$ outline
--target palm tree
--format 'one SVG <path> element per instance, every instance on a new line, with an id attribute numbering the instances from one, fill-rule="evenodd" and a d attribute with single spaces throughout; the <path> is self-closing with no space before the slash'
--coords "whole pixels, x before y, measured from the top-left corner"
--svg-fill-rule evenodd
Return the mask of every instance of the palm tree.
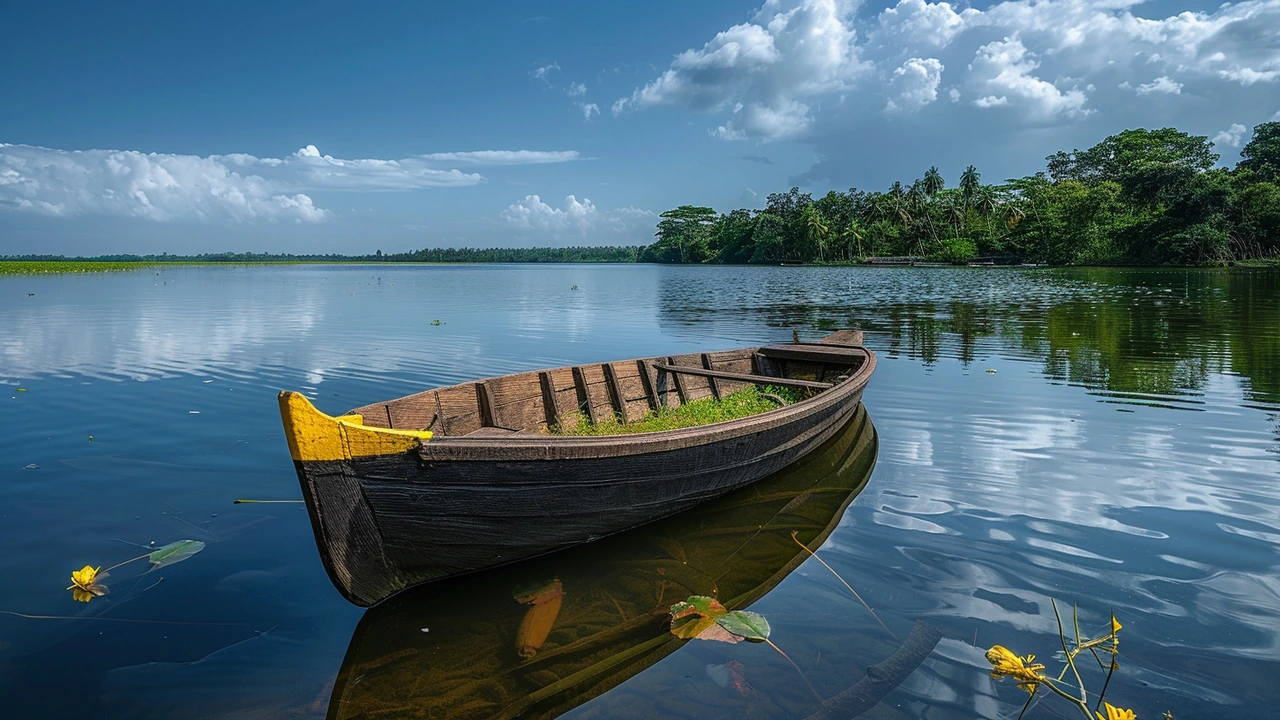
<path id="1" fill-rule="evenodd" d="M 923 190 L 927 197 L 931 197 L 940 191 L 945 188 L 945 183 L 936 166 L 932 166 L 925 174 L 923 178 Z"/>
<path id="2" fill-rule="evenodd" d="M 951 222 L 954 232 L 952 237 L 959 237 L 967 219 L 967 209 L 965 201 L 958 199 L 953 195 L 947 198 L 944 206 L 947 219 Z"/>
<path id="3" fill-rule="evenodd" d="M 930 209 L 930 197 L 924 180 L 916 180 L 911 186 L 907 193 L 907 204 L 914 212 L 917 217 L 923 216 L 935 243 L 939 241 Z M 920 248 L 923 253 L 923 243 Z"/>
<path id="4" fill-rule="evenodd" d="M 829 235 L 830 229 L 828 224 L 819 211 L 812 206 L 808 206 L 803 213 L 808 241 L 818 248 L 820 261 L 825 261 L 825 253 L 826 239 Z"/>
<path id="5" fill-rule="evenodd" d="M 865 234 L 863 229 L 856 219 L 852 219 L 842 235 L 846 240 L 846 259 L 848 259 L 847 252 L 849 245 L 848 241 L 851 240 L 856 244 L 857 251 L 855 257 L 861 258 L 863 256 L 861 242 Z"/>
<path id="6" fill-rule="evenodd" d="M 970 164 L 962 174 L 959 185 L 961 191 L 961 195 L 967 205 L 971 204 L 981 185 L 980 181 L 981 177 L 975 166 Z"/>
<path id="7" fill-rule="evenodd" d="M 976 192 L 974 205 L 977 210 L 985 215 L 993 215 L 999 207 L 1000 200 L 995 190 L 988 186 L 983 186 Z"/>

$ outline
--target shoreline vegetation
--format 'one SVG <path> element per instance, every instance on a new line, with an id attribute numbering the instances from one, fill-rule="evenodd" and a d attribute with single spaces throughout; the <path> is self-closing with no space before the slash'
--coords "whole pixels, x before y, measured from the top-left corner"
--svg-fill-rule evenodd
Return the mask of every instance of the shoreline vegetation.
<path id="1" fill-rule="evenodd" d="M 797 188 L 769 195 L 765 208 L 719 213 L 709 207 L 684 205 L 662 213 L 651 245 L 549 248 L 429 248 L 403 253 L 360 255 L 321 254 L 209 253 L 196 255 L 0 256 L 0 275 L 121 271 L 176 264 L 437 263 L 612 263 L 840 265 L 873 264 L 1140 266 L 1280 265 L 1280 121 L 1256 125 L 1234 168 L 1215 167 L 1220 158 L 1211 140 L 1172 128 L 1124 130 L 1087 149 L 1048 155 L 1045 171 L 995 184 L 984 184 L 976 166 L 970 165 L 951 188 L 935 166 L 909 185 L 895 182 L 886 191 L 833 190 L 818 198 Z"/>

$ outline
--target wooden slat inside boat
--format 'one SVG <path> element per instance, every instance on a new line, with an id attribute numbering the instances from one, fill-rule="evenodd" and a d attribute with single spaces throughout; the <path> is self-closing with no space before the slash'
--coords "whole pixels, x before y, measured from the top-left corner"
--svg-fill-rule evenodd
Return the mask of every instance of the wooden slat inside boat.
<path id="1" fill-rule="evenodd" d="M 875 365 L 875 356 L 861 346 L 861 332 L 840 330 L 817 343 L 798 343 L 556 368 L 478 380 L 360 407 L 335 418 L 320 412 L 301 394 L 282 391 L 279 405 L 324 566 L 338 589 L 355 604 L 372 605 L 408 586 L 504 564 L 589 541 L 676 513 L 772 474 L 810 453 L 852 417 Z M 557 435 L 547 429 L 574 419 L 637 421 L 656 409 L 724 395 L 749 386 L 793 386 L 813 394 L 805 400 L 745 418 L 675 430 L 603 436 Z"/>
<path id="2" fill-rule="evenodd" d="M 865 410 L 860 410 L 828 442 L 800 462 L 753 485 L 685 512 L 611 538 L 513 566 L 411 589 L 367 612 L 356 627 L 335 683 L 327 714 L 330 720 L 389 717 L 476 719 L 555 717 L 605 693 L 690 642 L 671 635 L 669 607 L 693 594 L 716 596 L 728 609 L 745 609 L 771 591 L 810 556 L 802 545 L 816 551 L 839 523 L 849 505 L 865 485 L 875 464 L 878 438 Z M 781 705 L 769 717 L 804 717 L 816 705 L 808 692 L 794 683 L 796 694 L 767 698 Z M 836 693 L 851 675 L 828 662 L 829 675 L 809 669 L 825 696 Z M 591 717 L 660 717 L 666 714 L 634 706 L 622 714 L 604 707 Z M 892 649 L 888 644 L 863 648 L 875 657 Z M 859 647 L 879 641 L 860 637 Z M 711 717 L 729 712 L 721 705 Z"/>

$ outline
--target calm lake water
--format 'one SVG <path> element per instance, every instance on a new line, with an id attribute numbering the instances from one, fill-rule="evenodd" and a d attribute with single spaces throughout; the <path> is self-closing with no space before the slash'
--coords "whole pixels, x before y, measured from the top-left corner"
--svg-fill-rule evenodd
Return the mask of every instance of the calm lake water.
<path id="1" fill-rule="evenodd" d="M 0 381 L 7 410 L 0 435 L 0 610 L 43 618 L 0 615 L 0 694 L 5 718 L 484 717 L 494 704 L 535 693 L 563 676 L 567 646 L 699 590 L 745 596 L 820 695 L 834 696 L 895 650 L 897 642 L 829 571 L 788 543 L 790 529 L 826 540 L 818 554 L 860 594 L 899 640 L 921 619 L 944 636 L 923 664 L 864 717 L 1016 718 L 1026 694 L 989 676 L 983 650 L 997 642 L 1058 669 L 1061 651 L 1050 599 L 1077 606 L 1086 636 L 1107 626 L 1112 609 L 1125 627 L 1107 698 L 1148 718 L 1274 717 L 1280 698 L 1280 272 L 1272 270 L 1006 270 L 571 266 L 168 268 L 119 274 L 0 278 Z M 864 399 L 870 423 L 847 431 L 814 465 L 706 510 L 520 567 L 419 590 L 366 613 L 341 599 L 321 567 L 306 513 L 296 504 L 232 504 L 235 498 L 292 499 L 300 496 L 276 409 L 276 391 L 301 388 L 329 413 L 435 386 L 540 367 L 758 344 L 859 326 L 881 361 Z M 528 715 L 598 718 L 804 717 L 818 708 L 797 671 L 764 644 L 671 641 L 647 628 L 597 648 L 605 658 L 651 641 L 653 652 L 586 689 L 549 696 Z M 563 585 L 563 607 L 532 671 L 522 674 L 512 641 L 527 608 L 511 598 L 529 581 Z M 106 567 L 183 538 L 206 542 L 203 553 L 148 574 L 145 559 L 110 571 L 110 594 L 86 604 L 73 601 L 68 574 L 86 564 Z M 1026 717 L 1081 717 L 1060 698 L 1046 696 Z M 1096 692 L 1104 676 L 1093 663 L 1085 682 Z"/>

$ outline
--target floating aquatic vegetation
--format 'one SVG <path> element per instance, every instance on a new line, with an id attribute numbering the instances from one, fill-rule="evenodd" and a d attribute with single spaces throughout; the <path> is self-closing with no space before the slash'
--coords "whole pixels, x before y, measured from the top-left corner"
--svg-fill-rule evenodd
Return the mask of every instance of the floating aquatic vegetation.
<path id="1" fill-rule="evenodd" d="M 1109 703 L 1103 703 L 1107 713 L 1105 717 L 1100 712 L 1095 712 L 1095 716 L 1100 720 L 1135 720 L 1136 716 L 1133 710 L 1117 708 Z M 1166 713 L 1167 718 L 1170 713 Z"/>
<path id="2" fill-rule="evenodd" d="M 107 587 L 100 582 L 109 575 L 105 572 L 101 572 L 101 567 L 95 568 L 87 564 L 80 570 L 71 572 L 71 579 L 72 585 L 66 589 L 73 591 L 74 600 L 85 603 L 90 602 L 93 598 L 105 596 L 108 592 Z"/>
<path id="3" fill-rule="evenodd" d="M 743 640 L 767 644 L 782 656 L 796 671 L 819 702 L 825 702 L 823 698 L 812 685 L 799 667 L 785 652 L 769 639 L 771 628 L 766 618 L 758 613 L 739 610 L 729 611 L 715 598 L 695 595 L 670 607 L 671 633 L 683 639 L 709 640 L 736 643 Z"/>
<path id="4" fill-rule="evenodd" d="M 205 542 L 193 540 L 181 540 L 164 546 L 146 555 L 152 564 L 150 571 L 168 566 L 187 559 L 203 550 L 205 546 Z"/>
<path id="5" fill-rule="evenodd" d="M 108 587 L 101 582 L 108 576 L 109 571 L 139 560 L 148 559 L 152 564 L 147 573 L 185 560 L 204 549 L 205 543 L 193 540 L 181 540 L 161 547 L 146 554 L 135 557 L 109 567 L 104 570 L 100 566 L 96 568 L 86 564 L 81 570 L 71 572 L 71 586 L 66 589 L 73 591 L 73 599 L 79 602 L 89 602 L 96 597 L 102 597 L 108 594 Z"/>
<path id="6" fill-rule="evenodd" d="M 719 624 L 719 620 L 728 614 L 727 609 L 715 598 L 704 596 L 690 596 L 687 600 L 677 603 L 669 608 L 672 617 L 670 633 L 682 639 L 697 639 L 736 643 L 744 638 L 734 634 Z"/>
<path id="7" fill-rule="evenodd" d="M 1103 700 L 1113 673 L 1118 667 L 1118 633 L 1123 627 L 1112 613 L 1108 632 L 1094 639 L 1081 638 L 1077 609 L 1073 607 L 1073 639 L 1069 639 L 1063 628 L 1062 619 L 1055 601 L 1051 600 L 1058 626 L 1065 665 L 1056 678 L 1044 674 L 1045 665 L 1035 662 L 1035 655 L 1020 656 L 1003 645 L 994 645 L 986 653 L 986 658 L 992 665 L 991 676 L 997 680 L 1009 677 L 1016 681 L 1019 688 L 1029 694 L 1021 713 L 1026 711 L 1039 690 L 1043 687 L 1076 706 L 1087 720 L 1134 720 L 1136 716 L 1132 710 L 1118 708 Z M 1097 694 L 1092 714 L 1089 707 L 1089 695 L 1082 675 L 1076 661 L 1080 654 L 1089 652 L 1106 673 L 1101 692 Z M 1074 683 L 1065 681 L 1068 671 L 1073 675 Z M 1105 705 L 1106 717 L 1097 710 Z M 1101 655 L 1111 655 L 1105 664 Z"/>
<path id="8" fill-rule="evenodd" d="M 986 659 L 994 665 L 990 675 L 996 679 L 1001 679 L 1007 676 L 1017 680 L 1019 688 L 1029 693 L 1034 693 L 1038 685 L 1046 680 L 1046 676 L 1040 671 L 1046 669 L 1043 664 L 1034 663 L 1035 655 L 1019 656 L 1001 645 L 995 645 L 986 652 Z"/>

